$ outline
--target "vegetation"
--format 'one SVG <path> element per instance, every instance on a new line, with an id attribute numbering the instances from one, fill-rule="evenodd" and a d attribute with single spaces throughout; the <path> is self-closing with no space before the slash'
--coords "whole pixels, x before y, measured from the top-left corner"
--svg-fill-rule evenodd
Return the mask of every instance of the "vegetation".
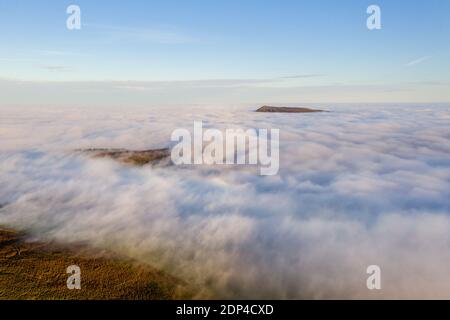
<path id="1" fill-rule="evenodd" d="M 181 280 L 148 266 L 144 265 L 103 252 L 95 252 L 80 245 L 76 246 L 70 250 L 54 243 L 46 243 L 28 242 L 25 235 L 11 230 L 0 228 L 0 299 L 42 299 L 46 300 L 61 299 L 118 299 L 133 300 L 137 299 L 150 300 L 154 299 L 159 300 L 189 298 L 187 287 Z M 68 290 L 67 285 L 67 280 L 69 276 L 66 272 L 67 266 L 76 265 L 81 268 L 81 290 Z"/>
<path id="2" fill-rule="evenodd" d="M 162 161 L 167 159 L 170 155 L 170 150 L 168 149 L 142 150 L 144 151 L 134 151 L 123 149 L 86 149 L 84 150 L 77 150 L 79 151 L 93 156 L 97 158 L 110 158 L 120 162 L 126 164 L 134 166 L 143 166 L 149 164 L 157 164 Z"/>

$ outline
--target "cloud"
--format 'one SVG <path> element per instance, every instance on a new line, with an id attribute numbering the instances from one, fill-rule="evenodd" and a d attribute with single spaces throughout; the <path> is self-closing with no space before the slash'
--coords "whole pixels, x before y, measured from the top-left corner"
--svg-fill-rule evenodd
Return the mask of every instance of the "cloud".
<path id="1" fill-rule="evenodd" d="M 179 31 L 174 28 L 170 29 L 159 29 L 139 28 L 107 25 L 91 23 L 86 23 L 82 25 L 88 28 L 86 30 L 101 31 L 103 36 L 108 35 L 120 40 L 124 40 L 142 42 L 152 42 L 164 44 L 183 44 L 197 42 L 199 41 L 199 39 L 189 36 Z"/>
<path id="2" fill-rule="evenodd" d="M 172 81 L 70 81 L 65 78 L 60 81 L 26 81 L 14 79 L 0 79 L 0 98 L 5 106 L 31 106 L 39 104 L 44 105 L 73 107 L 86 105 L 102 107 L 128 105 L 134 106 L 163 105 L 183 105 L 187 100 L 191 104 L 216 105 L 245 104 L 249 105 L 268 104 L 306 103 L 367 102 L 418 102 L 422 103 L 450 101 L 450 90 L 444 90 L 446 85 L 437 85 L 405 83 L 377 84 L 298 84 L 285 79 L 276 78 L 244 79 L 215 79 Z"/>
<path id="3" fill-rule="evenodd" d="M 450 242 L 450 160 L 450 105 L 362 105 L 348 106 L 328 106 L 330 113 L 293 116 L 280 114 L 256 114 L 248 107 L 207 108 L 203 107 L 115 108 L 2 108 L 0 120 L 0 163 L 0 203 L 8 203 L 0 212 L 0 223 L 28 231 L 34 237 L 57 240 L 67 243 L 82 241 L 99 248 L 105 248 L 165 269 L 196 286 L 200 297 L 247 298 L 450 298 L 450 280 L 448 246 Z M 139 149 L 165 147 L 174 128 L 192 128 L 194 120 L 202 120 L 210 127 L 281 128 L 279 176 L 261 177 L 253 167 L 128 168 L 107 160 L 91 159 L 70 152 L 76 148 L 103 147 Z M 378 264 L 382 270 L 382 291 L 373 293 L 365 288 L 367 265 Z"/>
<path id="4" fill-rule="evenodd" d="M 450 82 L 436 81 L 417 81 L 415 82 L 409 82 L 406 84 L 418 85 L 435 86 L 449 86 L 450 84 Z"/>
<path id="5" fill-rule="evenodd" d="M 36 51 L 37 54 L 44 57 L 51 58 L 71 57 L 85 57 L 89 56 L 89 55 L 85 53 L 75 52 L 63 50 L 57 50 L 48 49 L 44 50 L 40 50 Z"/>
<path id="6" fill-rule="evenodd" d="M 320 74 L 298 74 L 300 75 L 296 75 L 281 77 L 281 79 L 298 79 L 309 78 L 313 78 L 322 77 L 326 75 Z"/>
<path id="7" fill-rule="evenodd" d="M 417 65 L 426 61 L 432 58 L 432 56 L 425 56 L 421 57 L 412 61 L 411 61 L 404 65 L 407 67 L 411 67 Z"/>
<path id="8" fill-rule="evenodd" d="M 70 69 L 69 67 L 60 65 L 45 65 L 40 67 L 42 69 L 50 71 L 69 71 Z"/>
<path id="9" fill-rule="evenodd" d="M 178 88 L 191 88 L 195 89 L 218 88 L 235 88 L 251 86 L 255 86 L 260 84 L 273 83 L 275 79 L 205 79 L 203 80 L 189 80 L 181 81 L 183 80 L 167 81 L 113 81 L 112 83 L 114 88 L 134 90 L 144 91 L 147 90 Z"/>
<path id="10" fill-rule="evenodd" d="M 0 63 L 1 61 L 6 62 L 33 62 L 37 61 L 36 59 L 26 58 L 0 58 Z"/>

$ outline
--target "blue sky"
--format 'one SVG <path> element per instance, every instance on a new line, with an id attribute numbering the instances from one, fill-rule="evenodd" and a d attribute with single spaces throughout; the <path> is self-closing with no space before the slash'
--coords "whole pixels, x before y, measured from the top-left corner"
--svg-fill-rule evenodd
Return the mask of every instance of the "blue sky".
<path id="1" fill-rule="evenodd" d="M 229 102 L 246 102 L 251 94 L 256 101 L 325 101 L 336 95 L 336 101 L 450 101 L 450 0 L 412 1 L 319 0 L 315 1 L 236 0 L 144 1 L 50 1 L 12 1 L 0 0 L 0 25 L 2 37 L 0 44 L 0 85 L 11 90 L 17 81 L 34 82 L 59 85 L 63 82 L 100 84 L 114 83 L 113 90 L 152 91 L 164 89 L 168 97 L 179 92 L 175 86 L 181 82 L 183 86 L 201 83 L 203 93 L 208 80 L 217 91 L 234 89 L 223 97 L 233 98 Z M 82 14 L 82 30 L 70 31 L 66 28 L 66 8 L 71 4 L 79 4 Z M 382 15 L 382 30 L 369 31 L 366 27 L 367 7 L 372 4 L 380 5 Z M 0 97 L 9 103 L 15 103 L 13 92 Z M 197 93 L 191 90 L 187 97 L 196 97 Z M 159 100 L 165 101 L 162 92 Z"/>

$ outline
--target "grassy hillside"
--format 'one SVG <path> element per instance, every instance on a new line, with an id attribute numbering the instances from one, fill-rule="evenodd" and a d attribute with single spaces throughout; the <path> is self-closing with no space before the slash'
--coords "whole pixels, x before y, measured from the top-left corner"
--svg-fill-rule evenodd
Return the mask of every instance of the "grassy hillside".
<path id="1" fill-rule="evenodd" d="M 101 252 L 94 252 L 81 246 L 69 249 L 53 243 L 33 243 L 26 241 L 26 236 L 11 230 L 0 228 L 0 299 L 128 299 L 165 299 L 188 298 L 186 287 L 181 281 L 163 272 L 148 266 L 114 256 L 109 253 Z M 71 265 L 78 265 L 81 269 L 81 290 L 68 290 L 66 284 L 68 276 L 66 269 Z"/>

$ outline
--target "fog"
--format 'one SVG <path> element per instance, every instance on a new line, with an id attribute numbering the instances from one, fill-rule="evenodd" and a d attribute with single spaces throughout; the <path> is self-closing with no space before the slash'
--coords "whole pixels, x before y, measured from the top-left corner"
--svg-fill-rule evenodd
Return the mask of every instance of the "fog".
<path id="1" fill-rule="evenodd" d="M 0 108 L 0 203 L 5 205 L 0 211 L 0 224 L 19 229 L 40 240 L 56 240 L 66 244 L 81 242 L 96 248 L 107 249 L 163 269 L 185 280 L 196 288 L 196 297 L 245 298 L 343 298 L 450 298 L 450 105 L 327 105 L 322 107 L 332 112 L 309 114 L 268 114 L 252 112 L 254 106 L 238 106 L 118 108 Z M 169 147 L 171 131 L 180 128 L 192 129 L 194 121 L 203 121 L 205 128 L 280 128 L 280 170 L 277 176 L 260 176 L 258 168 L 251 166 L 183 166 L 131 168 L 107 159 L 93 159 L 72 151 L 81 148 L 116 148 L 141 149 Z M 366 286 L 366 267 L 376 264 L 382 269 L 382 291 L 369 291 Z"/>

